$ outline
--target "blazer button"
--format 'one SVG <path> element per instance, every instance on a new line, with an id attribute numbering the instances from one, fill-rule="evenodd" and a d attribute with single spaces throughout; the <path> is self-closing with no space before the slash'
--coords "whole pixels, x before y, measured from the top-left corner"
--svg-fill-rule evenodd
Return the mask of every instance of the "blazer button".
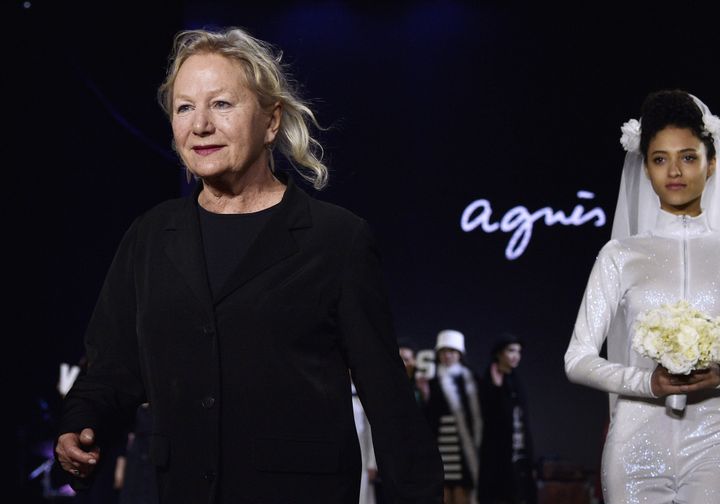
<path id="1" fill-rule="evenodd" d="M 202 402 L 202 406 L 207 409 L 209 409 L 213 407 L 215 403 L 215 398 L 211 396 L 206 396 L 208 397 L 203 398 L 201 402 Z"/>
<path id="2" fill-rule="evenodd" d="M 203 479 L 207 481 L 210 481 L 214 480 L 215 476 L 215 473 L 212 471 L 208 471 L 203 473 Z"/>

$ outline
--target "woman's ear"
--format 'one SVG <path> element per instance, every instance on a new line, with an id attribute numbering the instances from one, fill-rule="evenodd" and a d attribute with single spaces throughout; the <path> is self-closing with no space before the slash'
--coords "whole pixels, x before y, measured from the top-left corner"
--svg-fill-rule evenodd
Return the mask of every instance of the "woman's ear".
<path id="1" fill-rule="evenodd" d="M 265 139 L 265 144 L 270 144 L 274 143 L 276 136 L 281 125 L 283 107 L 281 102 L 277 102 L 270 108 L 270 113 L 268 118 L 268 122 Z"/>

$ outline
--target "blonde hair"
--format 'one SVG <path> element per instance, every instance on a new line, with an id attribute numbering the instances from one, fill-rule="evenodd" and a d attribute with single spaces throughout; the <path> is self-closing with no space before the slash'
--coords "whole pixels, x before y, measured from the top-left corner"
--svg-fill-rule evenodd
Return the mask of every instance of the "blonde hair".
<path id="1" fill-rule="evenodd" d="M 168 117 L 172 118 L 173 108 L 172 90 L 180 67 L 192 55 L 209 53 L 218 54 L 240 63 L 244 69 L 247 83 L 255 93 L 262 108 L 267 110 L 279 101 L 282 105 L 282 116 L 276 140 L 277 147 L 303 178 L 311 182 L 316 189 L 321 189 L 327 185 L 328 169 L 322 161 L 323 149 L 319 142 L 311 136 L 309 126 L 321 129 L 311 109 L 298 95 L 281 64 L 282 53 L 269 44 L 253 37 L 241 28 L 229 28 L 221 31 L 189 30 L 176 34 L 165 80 L 158 89 L 158 101 Z M 274 171 L 273 156 L 270 152 L 270 167 Z"/>

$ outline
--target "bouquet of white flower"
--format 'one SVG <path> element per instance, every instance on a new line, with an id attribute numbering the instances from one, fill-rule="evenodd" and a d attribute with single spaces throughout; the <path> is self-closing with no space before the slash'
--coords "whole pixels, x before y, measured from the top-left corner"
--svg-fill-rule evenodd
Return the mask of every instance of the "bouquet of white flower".
<path id="1" fill-rule="evenodd" d="M 687 301 L 681 300 L 671 305 L 665 304 L 658 308 L 648 310 L 640 314 L 635 322 L 632 348 L 640 354 L 650 358 L 664 366 L 671 374 L 689 374 L 694 370 L 707 368 L 713 363 L 720 363 L 720 317 L 713 318 L 692 307 Z M 686 395 L 669 395 L 665 403 L 673 409 L 683 410 L 685 406 Z"/>

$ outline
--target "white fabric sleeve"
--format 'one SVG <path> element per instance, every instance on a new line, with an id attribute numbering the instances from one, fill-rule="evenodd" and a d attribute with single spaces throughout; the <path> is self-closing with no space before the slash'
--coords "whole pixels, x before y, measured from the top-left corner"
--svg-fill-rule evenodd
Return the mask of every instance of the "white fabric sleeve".
<path id="1" fill-rule="evenodd" d="M 615 315 L 621 302 L 623 293 L 621 265 L 616 252 L 620 245 L 614 240 L 606 244 L 600 252 L 591 272 L 578 314 L 571 339 L 565 355 L 565 370 L 570 381 L 611 393 L 634 396 L 653 397 L 650 386 L 652 370 L 611 362 L 599 356 L 604 341 L 608 336 Z M 629 334 L 620 335 L 620 341 L 611 341 L 610 344 L 623 345 L 629 350 Z M 625 331 L 624 327 L 618 329 Z"/>

